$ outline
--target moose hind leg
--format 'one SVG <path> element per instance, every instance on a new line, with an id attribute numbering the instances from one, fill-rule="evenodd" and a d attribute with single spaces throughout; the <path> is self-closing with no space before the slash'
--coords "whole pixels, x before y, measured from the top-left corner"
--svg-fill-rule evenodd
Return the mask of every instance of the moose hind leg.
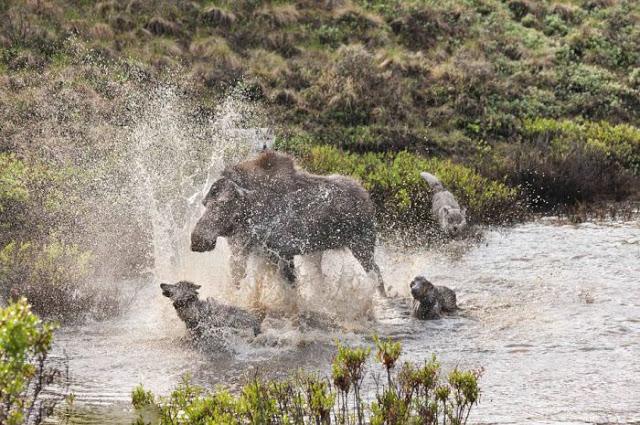
<path id="1" fill-rule="evenodd" d="M 378 265 L 376 263 L 374 257 L 374 251 L 373 247 L 371 248 L 351 248 L 351 250 L 356 259 L 358 260 L 368 275 L 372 270 L 376 276 L 377 284 L 377 289 L 380 295 L 387 298 L 387 296 L 381 272 Z"/>

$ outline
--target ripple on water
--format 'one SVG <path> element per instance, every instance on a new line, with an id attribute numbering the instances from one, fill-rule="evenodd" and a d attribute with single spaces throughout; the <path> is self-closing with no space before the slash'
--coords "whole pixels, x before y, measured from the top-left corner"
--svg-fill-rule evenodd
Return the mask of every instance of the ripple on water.
<path id="1" fill-rule="evenodd" d="M 242 345 L 233 356 L 208 356 L 194 349 L 184 338 L 184 328 L 164 298 L 143 292 L 139 296 L 147 310 L 161 312 L 157 314 L 135 312 L 116 320 L 60 330 L 57 340 L 57 355 L 66 350 L 72 375 L 71 387 L 88 411 L 77 423 L 129 423 L 128 402 L 131 388 L 140 383 L 159 393 L 167 393 L 186 371 L 192 374 L 196 382 L 211 386 L 224 382 L 236 388 L 247 374 L 257 370 L 271 376 L 282 376 L 301 366 L 328 372 L 327 366 L 333 354 L 333 340 L 338 337 L 357 343 L 373 331 L 403 341 L 403 359 L 420 361 L 436 352 L 446 368 L 457 366 L 485 369 L 482 400 L 471 420 L 475 423 L 629 423 L 640 421 L 640 293 L 638 289 L 640 228 L 636 223 L 560 225 L 549 221 L 519 225 L 509 231 L 488 229 L 482 243 L 460 250 L 404 252 L 384 246 L 377 254 L 386 282 L 393 285 L 398 298 L 374 300 L 375 322 L 341 323 L 351 331 L 317 329 L 283 318 L 272 318 L 259 342 Z M 407 284 L 413 276 L 421 272 L 435 283 L 456 289 L 462 311 L 445 319 L 425 322 L 413 319 Z M 355 277 L 353 266 L 348 260 L 338 265 Z M 322 297 L 323 313 L 330 312 L 331 303 Z M 325 266 L 324 275 L 337 279 Z M 368 288 L 357 295 L 366 298 Z M 91 419 L 102 413 L 101 422 Z M 330 297 L 341 294 L 333 288 Z M 359 290 L 355 283 L 348 291 Z"/>

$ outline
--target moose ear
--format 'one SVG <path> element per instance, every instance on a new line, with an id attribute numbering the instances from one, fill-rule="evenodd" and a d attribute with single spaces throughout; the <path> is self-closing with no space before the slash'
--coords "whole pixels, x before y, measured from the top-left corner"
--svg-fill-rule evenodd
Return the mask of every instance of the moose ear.
<path id="1" fill-rule="evenodd" d="M 213 182 L 209 190 L 206 195 L 202 200 L 202 205 L 206 206 L 208 201 L 212 199 L 215 199 L 218 194 L 223 186 L 224 184 L 224 177 L 222 177 L 217 180 Z"/>

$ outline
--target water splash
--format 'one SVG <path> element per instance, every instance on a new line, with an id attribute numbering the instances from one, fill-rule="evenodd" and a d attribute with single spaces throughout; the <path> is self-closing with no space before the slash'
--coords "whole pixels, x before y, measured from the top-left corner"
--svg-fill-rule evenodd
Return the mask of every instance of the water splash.
<path id="1" fill-rule="evenodd" d="M 201 294 L 237 305 L 252 308 L 258 307 L 270 314 L 292 317 L 305 312 L 315 312 L 334 319 L 348 326 L 371 315 L 375 281 L 369 277 L 348 250 L 337 250 L 296 258 L 296 267 L 299 278 L 297 287 L 293 288 L 281 278 L 276 266 L 257 255 L 249 255 L 247 267 L 247 275 L 238 288 L 231 282 L 229 265 L 230 251 L 225 239 L 220 239 L 215 250 L 207 253 L 190 252 L 190 233 L 203 212 L 202 200 L 225 166 L 246 159 L 272 142 L 271 132 L 260 126 L 259 114 L 254 106 L 232 96 L 219 106 L 214 116 L 196 125 L 190 117 L 189 105 L 173 89 L 164 87 L 131 108 L 138 112 L 131 125 L 127 143 L 131 147 L 130 156 L 139 199 L 139 208 L 136 213 L 150 224 L 153 259 L 152 273 L 155 282 L 166 281 L 190 280 L 202 285 Z M 159 295 L 154 298 L 153 307 L 163 317 L 172 314 L 167 309 L 167 300 L 163 298 Z"/>

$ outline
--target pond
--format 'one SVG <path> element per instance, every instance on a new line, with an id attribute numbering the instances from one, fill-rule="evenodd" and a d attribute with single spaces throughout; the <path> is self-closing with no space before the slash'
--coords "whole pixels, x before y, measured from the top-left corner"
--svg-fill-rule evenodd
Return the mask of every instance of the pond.
<path id="1" fill-rule="evenodd" d="M 168 299 L 161 297 L 157 279 L 175 277 L 164 275 L 148 281 L 129 282 L 131 304 L 127 313 L 116 319 L 63 328 L 57 333 L 55 358 L 59 361 L 66 356 L 70 372 L 70 390 L 76 394 L 79 412 L 73 423 L 119 424 L 131 422 L 130 391 L 139 383 L 159 394 L 167 394 L 186 372 L 198 383 L 211 387 L 222 384 L 235 388 L 250 375 L 282 376 L 300 367 L 328 373 L 336 337 L 354 344 L 366 342 L 373 333 L 398 339 L 403 345 L 403 359 L 421 361 L 435 352 L 447 370 L 457 365 L 466 368 L 484 368 L 481 402 L 471 415 L 470 423 L 638 423 L 640 419 L 640 226 L 639 222 L 603 222 L 572 225 L 553 218 L 504 229 L 485 228 L 482 241 L 473 243 L 453 242 L 439 249 L 429 248 L 407 252 L 383 245 L 376 253 L 386 282 L 394 288 L 395 297 L 383 300 L 375 296 L 349 255 L 335 253 L 312 274 L 310 266 L 302 264 L 302 284 L 295 290 L 286 289 L 270 301 L 269 296 L 281 282 L 266 285 L 255 276 L 268 280 L 270 275 L 256 272 L 249 289 L 236 290 L 229 285 L 204 282 L 203 292 L 241 305 L 243 297 L 260 286 L 262 301 L 285 313 L 272 315 L 263 325 L 264 335 L 253 342 L 230 341 L 231 354 L 204 353 L 192 347 Z M 425 322 L 411 318 L 408 282 L 420 272 L 436 284 L 456 289 L 461 313 L 439 320 Z M 286 301 L 299 296 L 295 311 L 318 310 L 341 317 L 339 331 L 304 325 L 287 317 Z M 206 261 L 185 262 L 192 275 L 202 276 L 205 265 L 223 274 L 224 253 L 217 252 Z M 320 275 L 326 288 L 317 283 Z M 176 275 L 190 274 L 181 269 Z"/>

